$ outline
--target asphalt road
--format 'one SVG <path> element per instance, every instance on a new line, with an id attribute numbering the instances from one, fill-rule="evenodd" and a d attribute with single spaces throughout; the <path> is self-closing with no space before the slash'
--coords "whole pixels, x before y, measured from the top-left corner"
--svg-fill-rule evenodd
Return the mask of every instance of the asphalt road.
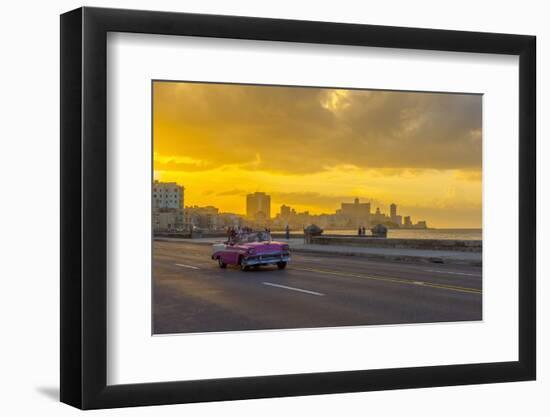
<path id="1" fill-rule="evenodd" d="M 270 267 L 244 272 L 235 267 L 220 269 L 215 261 L 210 259 L 210 246 L 178 242 L 165 242 L 155 241 L 154 245 L 153 268 L 153 334 L 303 328 L 482 320 L 481 267 L 435 264 L 412 264 L 373 260 L 359 257 L 318 254 L 291 254 L 292 259 L 285 271 Z"/>

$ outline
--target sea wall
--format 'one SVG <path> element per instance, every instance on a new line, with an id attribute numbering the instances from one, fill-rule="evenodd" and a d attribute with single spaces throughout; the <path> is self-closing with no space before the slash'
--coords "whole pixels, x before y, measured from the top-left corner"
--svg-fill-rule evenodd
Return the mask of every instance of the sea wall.
<path id="1" fill-rule="evenodd" d="M 226 238 L 228 233 L 223 232 L 201 231 L 195 231 L 191 234 L 190 232 L 154 232 L 154 237 L 171 238 L 183 238 L 187 239 L 192 238 Z"/>
<path id="2" fill-rule="evenodd" d="M 482 240 L 463 240 L 409 239 L 377 238 L 366 236 L 362 237 L 356 236 L 332 236 L 318 236 L 312 237 L 312 244 L 364 247 L 393 248 L 412 249 L 457 251 L 470 252 L 482 252 Z"/>

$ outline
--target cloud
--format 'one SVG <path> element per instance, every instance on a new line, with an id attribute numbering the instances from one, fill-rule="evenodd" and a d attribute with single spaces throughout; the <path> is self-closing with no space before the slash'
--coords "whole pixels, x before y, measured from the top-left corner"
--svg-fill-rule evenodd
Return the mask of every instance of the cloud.
<path id="1" fill-rule="evenodd" d="M 346 165 L 363 169 L 383 168 L 388 169 L 436 169 L 479 170 L 481 166 L 481 95 L 475 95 L 377 91 L 187 83 L 162 83 L 155 83 L 154 98 L 155 123 L 154 128 L 154 151 L 161 155 L 184 155 L 193 162 L 164 162 L 157 169 L 161 170 L 170 169 L 184 171 L 208 170 L 214 167 L 241 165 L 252 171 L 261 170 L 279 173 L 306 173 L 319 172 L 338 165 Z"/>
<path id="2" fill-rule="evenodd" d="M 238 189 L 232 189 L 230 190 L 218 192 L 215 194 L 218 196 L 240 196 L 245 195 L 248 193 L 244 190 Z"/>
<path id="3" fill-rule="evenodd" d="M 474 181 L 478 182 L 482 180 L 482 171 L 480 170 L 459 170 L 455 172 L 455 178 L 459 180 L 466 181 Z"/>
<path id="4" fill-rule="evenodd" d="M 159 155 L 156 151 L 154 154 L 154 168 L 158 171 L 184 171 L 188 172 L 208 170 L 214 168 L 213 164 L 207 161 L 184 156 Z"/>

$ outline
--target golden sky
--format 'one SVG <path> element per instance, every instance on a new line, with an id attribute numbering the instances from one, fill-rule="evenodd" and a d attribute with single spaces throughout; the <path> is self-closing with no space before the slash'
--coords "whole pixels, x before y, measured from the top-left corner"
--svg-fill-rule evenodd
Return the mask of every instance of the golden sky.
<path id="1" fill-rule="evenodd" d="M 153 117 L 154 177 L 161 181 L 175 181 L 185 187 L 185 205 L 214 205 L 224 212 L 245 213 L 245 195 L 255 191 L 263 191 L 272 195 L 272 216 L 279 212 L 280 205 L 287 204 L 299 211 L 309 210 L 311 214 L 332 213 L 344 202 L 352 202 L 355 197 L 372 202 L 372 210 L 379 206 L 384 213 L 392 202 L 398 204 L 398 214 L 411 215 L 413 221 L 426 220 L 431 227 L 481 227 L 482 180 L 481 95 L 475 95 L 238 85 L 155 81 L 153 85 Z"/>

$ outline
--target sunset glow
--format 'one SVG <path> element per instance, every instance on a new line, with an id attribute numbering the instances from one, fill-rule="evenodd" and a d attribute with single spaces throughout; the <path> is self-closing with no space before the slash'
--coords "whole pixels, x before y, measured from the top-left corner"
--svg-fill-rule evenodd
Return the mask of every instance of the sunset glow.
<path id="1" fill-rule="evenodd" d="M 239 85 L 173 82 L 153 82 L 154 177 L 163 182 L 174 181 L 185 187 L 185 205 L 214 206 L 225 212 L 245 214 L 245 195 L 259 190 L 270 194 L 274 215 L 282 204 L 313 214 L 332 213 L 344 202 L 351 202 L 357 197 L 386 212 L 392 202 L 416 220 L 425 220 L 434 227 L 480 228 L 482 220 L 482 174 L 481 95 L 471 95 Z"/>

